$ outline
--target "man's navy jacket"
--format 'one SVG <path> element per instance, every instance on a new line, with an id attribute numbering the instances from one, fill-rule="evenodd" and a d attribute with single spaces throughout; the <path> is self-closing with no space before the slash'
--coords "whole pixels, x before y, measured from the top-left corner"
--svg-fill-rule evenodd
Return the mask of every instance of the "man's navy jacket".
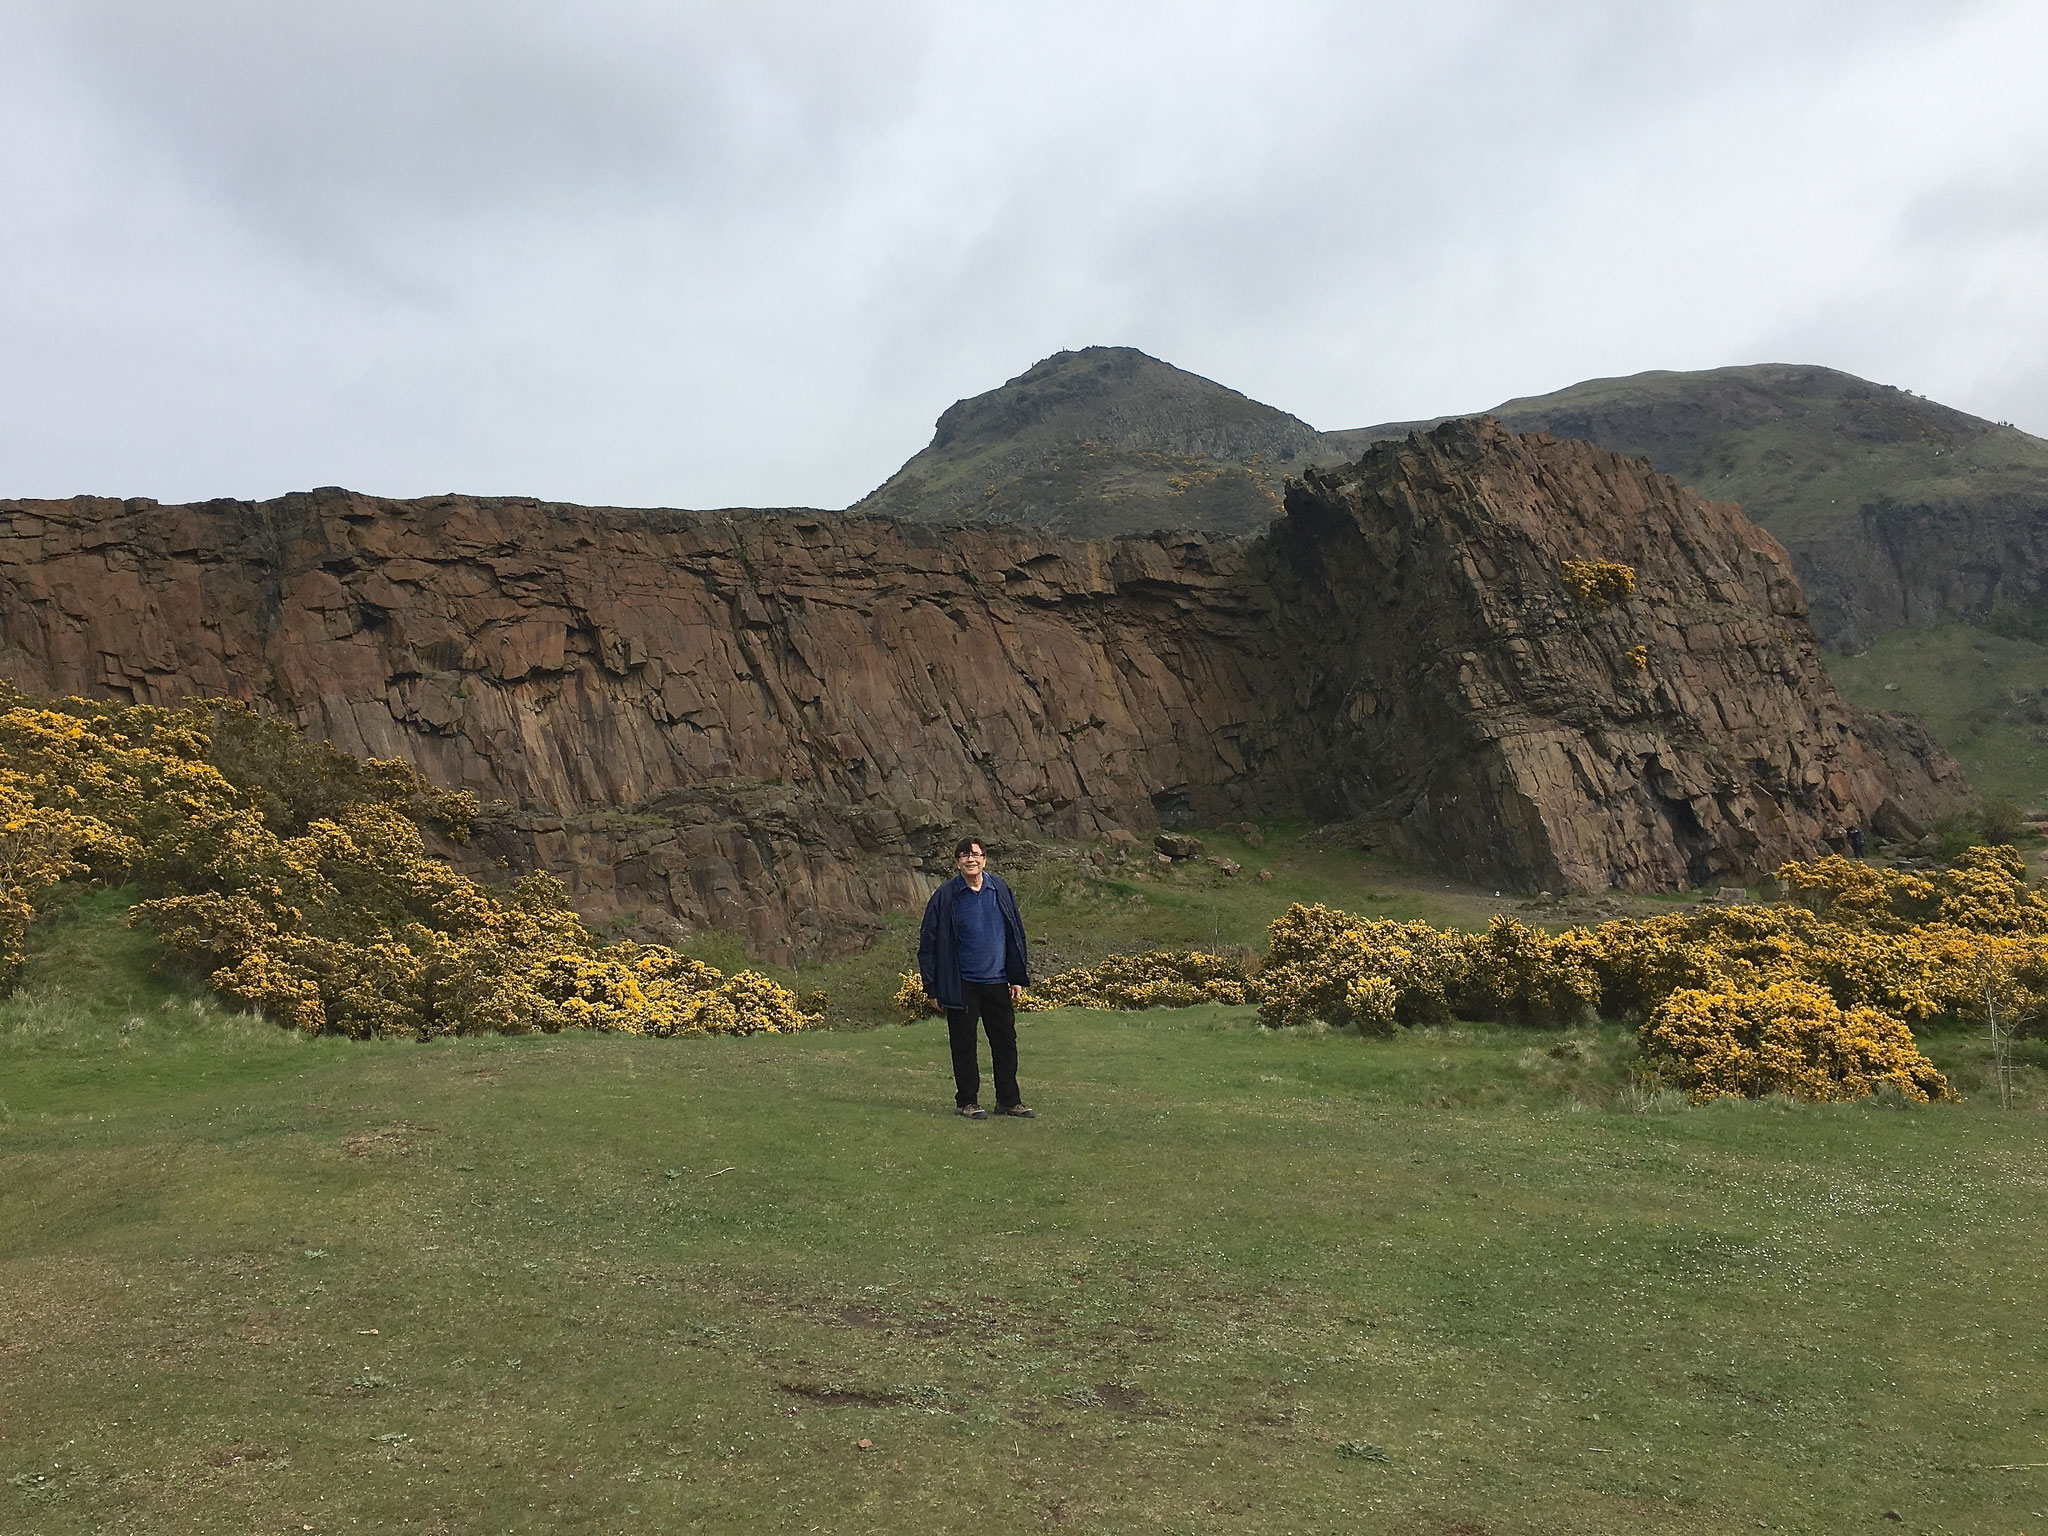
<path id="1" fill-rule="evenodd" d="M 966 1005 L 959 963 L 955 902 L 967 886 L 964 877 L 957 875 L 934 891 L 923 916 L 919 947 L 919 961 L 923 991 L 947 1009 L 961 1009 Z M 1029 985 L 1026 938 L 1013 895 L 1006 883 L 993 874 L 984 874 L 984 882 L 993 888 L 1006 933 L 1006 976 L 1009 983 L 1021 986 Z"/>

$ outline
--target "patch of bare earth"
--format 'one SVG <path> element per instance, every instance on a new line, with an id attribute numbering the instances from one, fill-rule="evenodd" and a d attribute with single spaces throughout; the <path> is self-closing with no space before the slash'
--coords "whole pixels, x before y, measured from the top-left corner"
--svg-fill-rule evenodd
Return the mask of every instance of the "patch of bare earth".
<path id="1" fill-rule="evenodd" d="M 345 1138 L 342 1143 L 343 1152 L 352 1159 L 379 1156 L 408 1156 L 423 1138 L 436 1133 L 436 1127 L 407 1122 L 397 1122 L 391 1125 Z"/>
<path id="2" fill-rule="evenodd" d="M 790 1383 L 781 1383 L 781 1390 L 822 1407 L 840 1407 L 847 1406 L 880 1407 L 897 1405 L 907 1400 L 904 1394 L 876 1391 L 840 1384 Z"/>

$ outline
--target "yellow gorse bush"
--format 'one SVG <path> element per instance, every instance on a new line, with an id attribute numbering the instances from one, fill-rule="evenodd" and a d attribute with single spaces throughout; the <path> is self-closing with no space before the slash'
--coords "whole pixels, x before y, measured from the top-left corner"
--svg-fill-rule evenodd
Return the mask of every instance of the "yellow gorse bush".
<path id="1" fill-rule="evenodd" d="M 1761 988 L 1688 989 L 1675 992 L 1659 1004 L 1642 1030 L 1642 1044 L 1667 1084 L 1688 1091 L 1696 1102 L 1719 1097 L 1763 1097 L 1780 1093 L 1805 1102 L 1857 1099 L 1888 1085 L 1914 1103 L 1949 1097 L 1947 1082 L 1918 1049 L 1907 1025 L 1871 1007 L 1842 1008 L 1825 988 L 1798 980 L 1780 980 Z"/>
<path id="2" fill-rule="evenodd" d="M 1739 904 L 1573 928 L 1554 936 L 1500 915 L 1481 934 L 1365 917 L 1318 905 L 1292 907 L 1269 926 L 1270 950 L 1261 965 L 1202 971 L 1203 956 L 1175 951 L 1128 957 L 1054 978 L 1035 993 L 1040 1006 L 1139 1008 L 1241 998 L 1275 1026 L 1321 1022 L 1377 1036 L 1454 1017 L 1561 1026 L 1593 1013 L 1642 1021 L 1641 1039 L 1653 1066 L 1694 1095 L 1787 1093 L 1806 1100 L 1861 1096 L 1889 1083 L 1912 1100 L 1943 1097 L 1947 1086 L 1913 1044 L 1910 1025 L 1939 1019 L 1978 1020 L 1994 1005 L 2005 1023 L 2031 1033 L 2048 1031 L 2048 901 L 2026 882 L 2024 863 L 2012 848 L 1970 849 L 1950 869 L 1923 875 L 1884 870 L 1839 857 L 1785 865 L 1776 873 L 1793 900 L 1772 905 Z"/>
<path id="3" fill-rule="evenodd" d="M 1064 972 L 1026 994 L 1026 1006 L 1037 1009 L 1071 1006 L 1110 1010 L 1129 1010 L 1213 1003 L 1240 1005 L 1252 1000 L 1248 968 L 1243 961 L 1199 951 L 1163 951 L 1134 956 L 1113 956 L 1092 967 Z"/>
<path id="4" fill-rule="evenodd" d="M 1271 946 L 1265 966 L 1253 981 L 1263 1018 L 1275 1025 L 1321 1022 L 1355 1026 L 1368 1035 L 1390 1035 L 1399 1026 L 1441 1022 L 1458 1015 L 1541 1025 L 1569 1024 L 1598 1002 L 1598 986 L 1578 946 L 1498 915 L 1481 935 L 1422 924 L 1368 919 L 1327 907 L 1295 905 L 1269 927 Z"/>
<path id="5" fill-rule="evenodd" d="M 1134 956 L 1112 956 L 1095 966 L 1063 972 L 1040 986 L 1026 991 L 1017 1005 L 1019 1011 L 1037 1011 L 1070 1006 L 1116 1011 L 1220 1003 L 1235 1006 L 1258 1000 L 1246 961 L 1197 951 L 1160 951 Z M 923 991 L 921 979 L 916 973 L 899 973 L 900 985 L 892 1000 L 905 1024 L 944 1013 Z"/>
<path id="6" fill-rule="evenodd" d="M 1599 608 L 1623 601 L 1633 595 L 1636 587 L 1636 573 L 1631 566 L 1617 562 L 1568 560 L 1561 562 L 1565 583 L 1580 603 L 1588 607 Z"/>
<path id="7" fill-rule="evenodd" d="M 175 951 L 209 965 L 217 990 L 296 1028 L 358 1036 L 589 1029 L 658 1035 L 794 1031 L 820 1022 L 774 981 L 749 971 L 729 977 L 662 946 L 600 945 L 569 906 L 559 881 L 540 873 L 494 891 L 461 874 L 428 848 L 426 827 L 463 841 L 476 806 L 470 796 L 438 790 L 401 762 L 359 762 L 223 700 L 176 710 L 77 701 L 35 702 L 0 684 L 0 967 L 19 968 L 19 942 L 37 902 L 61 880 L 79 875 L 136 881 L 152 894 L 130 913 Z"/>
<path id="8" fill-rule="evenodd" d="M 921 975 L 914 973 L 899 973 L 899 986 L 892 1000 L 904 1023 L 914 1023 L 924 1018 L 942 1016 L 944 1012 L 924 991 Z"/>

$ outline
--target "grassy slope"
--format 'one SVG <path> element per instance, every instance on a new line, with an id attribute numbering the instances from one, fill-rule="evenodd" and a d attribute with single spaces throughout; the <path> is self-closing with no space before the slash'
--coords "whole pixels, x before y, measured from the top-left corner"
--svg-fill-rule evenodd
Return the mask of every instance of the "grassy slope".
<path id="1" fill-rule="evenodd" d="M 2026 807 L 2048 807 L 2048 647 L 2028 640 L 2003 637 L 1959 623 L 1936 629 L 1901 629 L 1883 637 L 1861 654 L 1828 657 L 1828 670 L 1840 693 L 1853 703 L 1917 714 L 1958 759 L 1979 794 L 2009 798 Z"/>
<path id="2" fill-rule="evenodd" d="M 1653 372 L 1623 378 L 1586 381 L 1552 394 L 1505 402 L 1493 412 L 1513 427 L 1588 438 L 1617 451 L 1647 457 L 1660 469 L 1709 496 L 1740 502 L 1751 516 L 1784 540 L 1806 540 L 1852 522 L 1865 504 L 1886 498 L 1903 503 L 1963 501 L 1991 491 L 2048 491 L 2048 442 L 1902 391 L 1827 369 L 1783 365 L 1758 365 L 1694 372 Z"/>
<path id="3" fill-rule="evenodd" d="M 24 991 L 0 1011 L 0 1531 L 529 1530 L 1709 1532 L 1866 1529 L 1896 1508 L 1909 1529 L 2020 1530 L 2045 1498 L 2043 1435 L 2043 1325 L 2030 1262 L 2048 1236 L 2039 1049 L 2024 1074 L 2028 1108 L 1683 1108 L 1629 1089 L 1627 1035 L 1437 1031 L 1386 1043 L 1259 1031 L 1239 1010 L 1026 1019 L 1024 1065 L 1040 1121 L 971 1125 L 952 1118 L 937 1027 L 731 1042 L 569 1038 L 365 1045 L 299 1040 L 181 995 L 100 897 L 45 931 Z M 1972 1041 L 1933 1042 L 1965 1088 L 1983 1087 Z"/>
<path id="4" fill-rule="evenodd" d="M 1317 442 L 1314 430 L 1286 413 L 1128 348 L 1090 348 L 1045 359 L 993 391 L 956 404 L 942 418 L 935 439 L 853 509 L 922 521 L 1015 521 L 1091 538 L 1182 527 L 1231 534 L 1254 532 L 1276 515 L 1286 472 L 1298 472 Z"/>

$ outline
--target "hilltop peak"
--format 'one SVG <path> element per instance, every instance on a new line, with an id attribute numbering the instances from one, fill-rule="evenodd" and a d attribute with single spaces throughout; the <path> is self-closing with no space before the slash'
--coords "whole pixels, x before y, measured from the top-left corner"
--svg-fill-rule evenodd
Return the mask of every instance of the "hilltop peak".
<path id="1" fill-rule="evenodd" d="M 1277 513 L 1283 480 L 1317 458 L 1320 434 L 1298 418 L 1131 347 L 1093 346 L 1052 354 L 994 390 L 958 401 L 939 416 L 931 443 L 853 510 L 928 522 L 1005 521 L 1028 523 L 1080 534 L 1143 532 L 1162 527 L 1193 527 L 1232 533 L 1254 531 Z"/>

